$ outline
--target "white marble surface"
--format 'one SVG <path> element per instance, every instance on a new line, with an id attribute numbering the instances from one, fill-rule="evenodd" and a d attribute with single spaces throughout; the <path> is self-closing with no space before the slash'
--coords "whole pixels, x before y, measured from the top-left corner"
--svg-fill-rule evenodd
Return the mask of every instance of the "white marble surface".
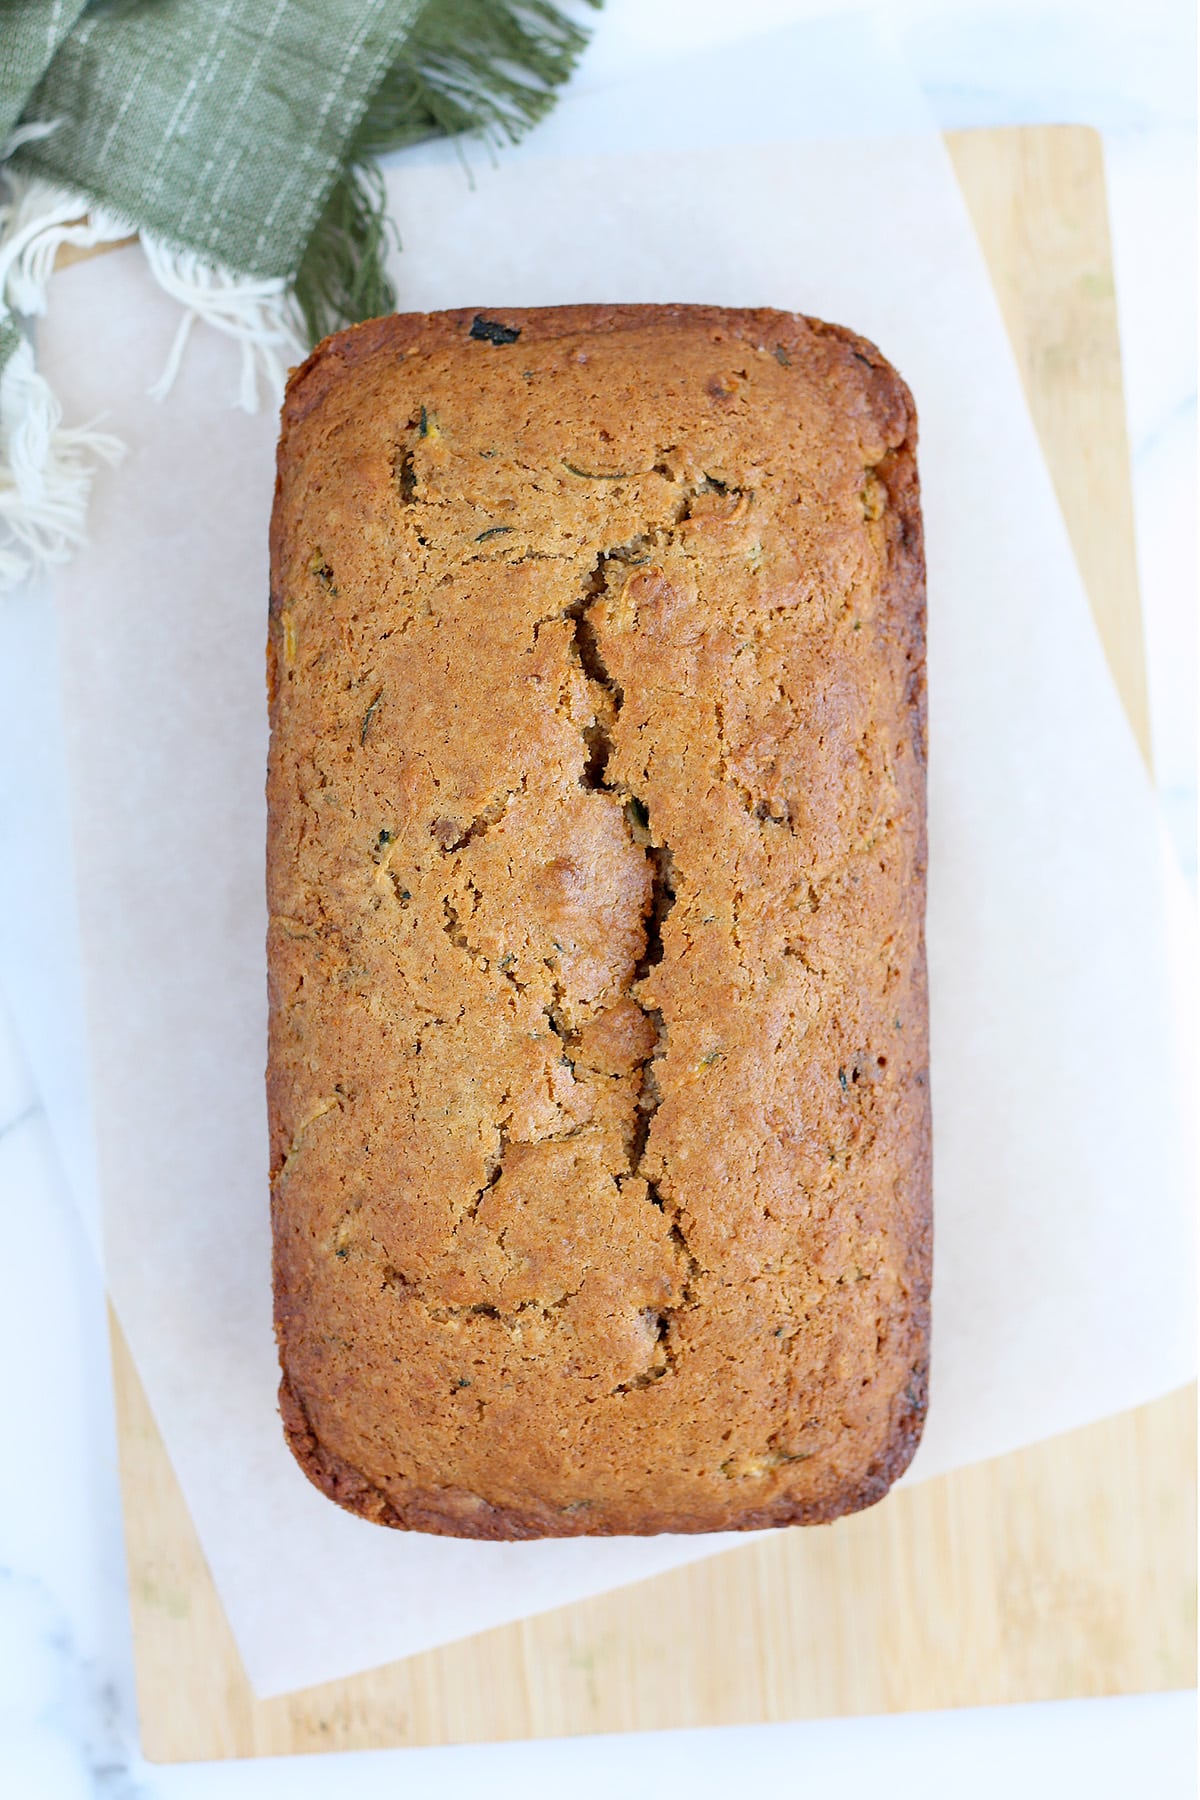
<path id="1" fill-rule="evenodd" d="M 884 1782 L 900 1797 L 1090 1794 L 1096 1800 L 1146 1791 L 1167 1800 L 1195 1791 L 1195 1697 L 1174 1695 L 945 1715 L 447 1751 L 396 1752 L 296 1762 L 151 1769 L 137 1751 L 103 1301 L 96 1271 L 65 1193 L 37 1101 L 6 1021 L 0 1016 L 0 1197 L 7 1254 L 0 1260 L 0 1419 L 6 1452 L 0 1474 L 0 1791 L 23 1800 L 188 1796 L 433 1795 L 485 1784 L 496 1797 L 562 1784 L 579 1796 L 660 1793 L 670 1781 L 699 1796 L 736 1793 L 772 1779 L 788 1792 L 866 1792 Z M 900 0 L 887 9 L 944 124 L 1085 120 L 1105 134 L 1131 429 L 1158 775 L 1184 865 L 1195 871 L 1194 666 L 1194 199 L 1193 10 L 1186 0 L 1076 0 L 1049 6 L 1038 0 Z M 821 11 L 854 9 L 793 0 L 610 0 L 579 82 L 615 90 L 623 69 Z"/>

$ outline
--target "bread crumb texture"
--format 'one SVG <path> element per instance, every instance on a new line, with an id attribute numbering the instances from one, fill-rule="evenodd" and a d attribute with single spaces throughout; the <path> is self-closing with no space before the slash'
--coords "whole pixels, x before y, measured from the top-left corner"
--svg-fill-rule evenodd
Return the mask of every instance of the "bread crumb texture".
<path id="1" fill-rule="evenodd" d="M 305 1472 L 340 1503 L 385 1524 L 477 1537 L 704 1531 L 822 1521 L 879 1499 L 913 1453 L 926 1403 L 931 1186 L 924 960 L 924 590 L 911 397 L 873 345 L 794 314 L 685 307 L 575 308 L 391 317 L 329 339 L 292 378 L 284 411 L 272 545 L 269 815 L 270 1109 L 276 1305 L 285 1429 Z"/>

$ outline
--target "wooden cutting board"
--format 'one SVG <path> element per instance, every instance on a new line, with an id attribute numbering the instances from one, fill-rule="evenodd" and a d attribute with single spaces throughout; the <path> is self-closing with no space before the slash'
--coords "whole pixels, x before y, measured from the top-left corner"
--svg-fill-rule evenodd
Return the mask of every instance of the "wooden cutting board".
<path id="1" fill-rule="evenodd" d="M 689 1567 L 361 1675 L 263 1702 L 252 1695 L 195 1533 L 116 1321 L 112 1343 L 142 1743 L 148 1758 L 170 1761 L 764 1721 L 1189 1687 L 1195 1683 L 1195 1388 L 1052 1441 L 897 1493 L 873 1510 L 825 1528 L 757 1539 Z M 1118 340 L 1100 142 L 1090 130 L 1065 127 L 957 133 L 948 142 L 993 278 L 1110 662 L 1139 743 L 1149 757 L 1149 733 Z"/>

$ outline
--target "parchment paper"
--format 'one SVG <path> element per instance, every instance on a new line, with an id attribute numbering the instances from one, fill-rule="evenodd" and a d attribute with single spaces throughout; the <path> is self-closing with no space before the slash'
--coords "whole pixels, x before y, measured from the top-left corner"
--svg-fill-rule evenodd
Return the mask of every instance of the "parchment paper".
<path id="1" fill-rule="evenodd" d="M 933 1404 L 915 1478 L 991 1455 L 1153 1396 L 1191 1374 L 1187 1201 L 1157 824 L 1151 791 L 1106 669 L 978 252 L 943 152 L 900 69 L 861 26 L 840 22 L 566 105 L 540 140 L 494 166 L 479 155 L 470 187 L 452 152 L 425 152 L 396 163 L 388 187 L 407 247 L 396 268 L 403 307 L 686 299 L 799 308 L 850 324 L 878 341 L 913 386 L 920 410 L 930 585 L 931 828 L 930 914 L 937 1230 Z M 282 1445 L 270 1318 L 264 1098 L 263 651 L 274 419 L 230 412 L 236 376 L 228 344 L 197 329 L 178 388 L 163 407 L 147 400 L 178 319 L 129 249 L 60 275 L 40 352 L 73 420 L 101 413 L 131 448 L 125 466 L 98 482 L 92 545 L 44 597 L 30 595 L 6 611 L 0 755 L 7 790 L 27 796 L 4 826 L 14 874 L 5 902 L 4 974 L 53 1097 L 56 1127 L 81 1193 L 92 1184 L 80 1045 L 86 1045 L 110 1287 L 255 1688 L 264 1695 L 365 1667 L 724 1548 L 723 1538 L 489 1546 L 386 1533 L 341 1513 L 307 1485 Z M 71 967 L 74 902 L 86 1003 L 84 1031 Z"/>

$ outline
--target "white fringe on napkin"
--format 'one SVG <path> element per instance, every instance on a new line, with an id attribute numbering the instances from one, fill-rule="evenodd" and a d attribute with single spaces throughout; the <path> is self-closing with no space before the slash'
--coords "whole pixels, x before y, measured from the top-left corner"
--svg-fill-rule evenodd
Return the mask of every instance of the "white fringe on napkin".
<path id="1" fill-rule="evenodd" d="M 101 463 L 114 464 L 124 452 L 119 440 L 91 425 L 64 428 L 59 401 L 36 368 L 33 342 L 26 336 L 0 371 L 0 594 L 51 565 L 63 563 L 86 538 L 86 516 L 94 474 Z M 199 320 L 232 337 L 241 349 L 237 404 L 248 413 L 257 411 L 261 386 L 276 402 L 282 395 L 288 365 L 305 355 L 287 282 L 239 276 L 143 233 L 140 242 L 155 281 L 184 309 L 165 366 L 149 393 L 162 400 L 176 379 L 193 325 Z M 132 222 L 43 180 L 0 167 L 0 323 L 27 322 L 46 313 L 50 280 L 63 246 L 87 249 L 139 235 Z M 0 163 L 22 142 L 54 127 L 26 127 L 0 151 Z"/>
<path id="2" fill-rule="evenodd" d="M 86 513 L 96 464 L 118 462 L 124 451 L 119 439 L 90 427 L 62 427 L 62 408 L 46 380 L 36 371 L 32 345 L 26 340 L 11 354 L 0 377 L 0 594 L 12 590 L 32 574 L 66 561 L 86 537 Z"/>
<path id="3" fill-rule="evenodd" d="M 174 383 L 192 326 L 198 319 L 233 337 L 240 344 L 242 365 L 237 404 L 249 414 L 257 411 L 260 378 L 272 398 L 281 400 L 288 367 L 307 353 L 293 323 L 289 284 L 282 278 L 256 278 L 236 275 L 208 262 L 192 252 L 177 250 L 143 233 L 141 244 L 156 282 L 185 308 L 162 374 L 149 391 L 154 398 L 162 399 Z"/>

